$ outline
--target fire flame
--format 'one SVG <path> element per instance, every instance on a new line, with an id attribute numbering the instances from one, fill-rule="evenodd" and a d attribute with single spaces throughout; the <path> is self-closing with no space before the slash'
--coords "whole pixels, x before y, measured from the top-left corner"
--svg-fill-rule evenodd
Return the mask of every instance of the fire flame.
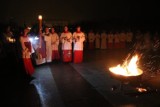
<path id="1" fill-rule="evenodd" d="M 120 64 L 115 67 L 110 67 L 109 69 L 112 73 L 125 76 L 137 76 L 142 74 L 143 73 L 141 69 L 138 68 L 137 63 L 138 59 L 138 55 L 136 55 L 132 57 L 129 63 L 127 62 L 129 61 L 125 61 L 122 66 Z"/>

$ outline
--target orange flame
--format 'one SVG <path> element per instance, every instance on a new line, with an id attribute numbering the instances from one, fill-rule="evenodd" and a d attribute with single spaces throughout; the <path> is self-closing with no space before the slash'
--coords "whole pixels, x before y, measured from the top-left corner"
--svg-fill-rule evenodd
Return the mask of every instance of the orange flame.
<path id="1" fill-rule="evenodd" d="M 110 67 L 109 70 L 115 74 L 126 76 L 137 76 L 142 74 L 143 73 L 141 69 L 138 68 L 137 63 L 138 59 L 138 55 L 136 55 L 132 57 L 129 63 L 127 62 L 129 61 L 125 61 L 123 65 L 121 66 L 120 64 L 115 67 Z"/>

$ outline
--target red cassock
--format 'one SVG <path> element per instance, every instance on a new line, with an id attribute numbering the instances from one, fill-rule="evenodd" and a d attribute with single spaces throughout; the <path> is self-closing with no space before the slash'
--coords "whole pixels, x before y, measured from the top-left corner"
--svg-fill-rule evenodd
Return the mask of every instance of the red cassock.
<path id="1" fill-rule="evenodd" d="M 72 34 L 69 32 L 63 32 L 61 35 L 60 40 L 61 38 L 62 46 L 62 58 L 63 62 L 71 62 L 72 60 Z"/>
<path id="2" fill-rule="evenodd" d="M 73 43 L 74 41 L 74 58 L 73 62 L 76 63 L 81 63 L 83 60 L 83 43 L 85 40 L 85 36 L 83 32 L 74 32 L 73 36 L 74 40 Z"/>
<path id="3" fill-rule="evenodd" d="M 89 48 L 90 50 L 94 49 L 94 42 L 89 42 Z"/>
<path id="4" fill-rule="evenodd" d="M 83 60 L 83 51 L 81 51 L 75 50 L 74 53 L 74 63 L 81 63 Z"/>
<path id="5" fill-rule="evenodd" d="M 108 43 L 108 48 L 111 49 L 113 48 L 113 43 Z"/>
<path id="6" fill-rule="evenodd" d="M 57 50 L 52 50 L 52 60 L 59 60 L 60 58 L 59 51 Z"/>
<path id="7" fill-rule="evenodd" d="M 24 53 L 26 54 L 26 57 L 23 57 L 24 65 L 26 72 L 28 75 L 32 75 L 34 71 L 34 66 L 33 68 L 32 62 L 30 56 L 31 51 L 32 53 L 31 44 L 30 42 L 24 42 L 25 47 L 28 49 L 28 52 Z"/>
<path id="8" fill-rule="evenodd" d="M 63 62 L 71 62 L 72 60 L 72 51 L 70 50 L 63 50 L 63 54 L 62 52 L 63 56 Z"/>
<path id="9" fill-rule="evenodd" d="M 120 43 L 119 42 L 114 44 L 114 48 L 120 48 Z"/>
<path id="10" fill-rule="evenodd" d="M 32 75 L 34 72 L 34 67 L 33 66 L 30 58 L 23 58 L 24 64 L 25 69 L 27 74 L 30 75 Z"/>

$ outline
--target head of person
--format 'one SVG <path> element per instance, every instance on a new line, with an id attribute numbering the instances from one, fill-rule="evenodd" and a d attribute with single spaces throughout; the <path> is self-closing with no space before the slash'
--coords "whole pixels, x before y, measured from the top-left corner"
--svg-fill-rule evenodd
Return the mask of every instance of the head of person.
<path id="1" fill-rule="evenodd" d="M 24 36 L 28 36 L 27 35 L 29 32 L 30 31 L 28 27 L 25 27 L 23 31 Z"/>
<path id="2" fill-rule="evenodd" d="M 53 26 L 51 29 L 51 33 L 54 33 L 55 32 L 55 28 Z"/>
<path id="3" fill-rule="evenodd" d="M 81 27 L 79 26 L 77 26 L 76 29 L 77 32 L 81 32 Z"/>
<path id="4" fill-rule="evenodd" d="M 45 28 L 45 33 L 49 33 L 49 27 L 47 25 Z"/>
<path id="5" fill-rule="evenodd" d="M 64 32 L 68 32 L 68 26 L 64 26 Z"/>

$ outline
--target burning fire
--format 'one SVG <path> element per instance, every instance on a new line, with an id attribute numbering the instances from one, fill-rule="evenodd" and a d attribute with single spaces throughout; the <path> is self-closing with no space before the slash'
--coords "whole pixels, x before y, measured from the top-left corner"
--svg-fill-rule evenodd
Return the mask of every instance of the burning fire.
<path id="1" fill-rule="evenodd" d="M 137 63 L 138 59 L 138 55 L 134 55 L 136 56 L 133 56 L 129 62 L 127 60 L 124 62 L 122 66 L 120 64 L 115 67 L 110 67 L 109 70 L 115 74 L 126 76 L 137 76 L 142 74 L 143 73 L 141 69 L 138 68 Z"/>

